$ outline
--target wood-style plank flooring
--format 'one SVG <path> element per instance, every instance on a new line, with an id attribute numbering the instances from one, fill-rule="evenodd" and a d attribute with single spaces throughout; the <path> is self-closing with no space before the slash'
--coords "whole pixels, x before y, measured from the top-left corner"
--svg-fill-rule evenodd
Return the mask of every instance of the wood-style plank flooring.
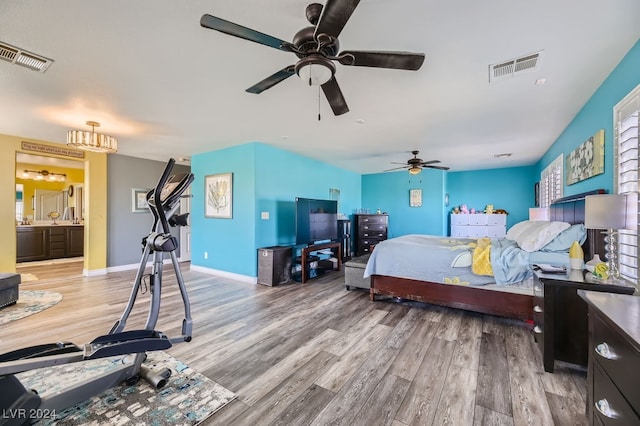
<path id="1" fill-rule="evenodd" d="M 345 291 L 343 272 L 332 272 L 305 284 L 295 283 L 272 287 L 244 283 L 189 270 L 188 262 L 182 268 L 190 296 L 194 327 L 192 342 L 175 345 L 167 352 L 239 395 L 237 399 L 204 422 L 209 425 L 548 425 L 585 425 L 586 374 L 584 369 L 557 363 L 554 374 L 545 373 L 527 323 L 413 302 L 388 300 L 370 302 L 366 291 Z M 128 298 L 135 271 L 118 272 L 96 277 L 81 277 L 82 262 L 18 267 L 18 273 L 33 273 L 40 279 L 23 283 L 21 289 L 50 289 L 63 293 L 63 300 L 52 309 L 0 326 L 0 347 L 2 352 L 34 344 L 65 340 L 81 344 L 107 332 L 118 318 Z M 184 311 L 171 269 L 164 274 L 162 311 L 157 329 L 171 336 L 178 336 Z M 140 295 L 127 329 L 144 326 L 149 293 Z"/>

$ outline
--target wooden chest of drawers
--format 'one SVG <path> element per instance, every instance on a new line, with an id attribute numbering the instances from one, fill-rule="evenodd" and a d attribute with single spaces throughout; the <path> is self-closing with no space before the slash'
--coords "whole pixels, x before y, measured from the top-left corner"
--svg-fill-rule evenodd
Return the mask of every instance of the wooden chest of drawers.
<path id="1" fill-rule="evenodd" d="M 588 344 L 588 324 L 587 305 L 578 295 L 579 290 L 589 290 L 595 292 L 602 292 L 626 294 L 632 294 L 635 289 L 631 286 L 606 282 L 594 282 L 590 277 L 590 273 L 582 271 L 569 271 L 569 274 L 546 274 L 536 271 L 534 275 L 534 337 L 540 348 L 543 358 L 545 372 L 553 372 L 556 360 L 587 366 L 589 353 Z"/>
<path id="2" fill-rule="evenodd" d="M 355 226 L 354 241 L 356 256 L 361 256 L 371 252 L 372 248 L 381 241 L 388 239 L 388 215 L 384 214 L 355 214 Z"/>
<path id="3" fill-rule="evenodd" d="M 589 305 L 589 328 L 588 407 L 590 425 L 640 425 L 640 372 L 638 368 L 640 364 L 640 298 L 635 296 L 598 293 L 580 290 L 579 294 Z"/>

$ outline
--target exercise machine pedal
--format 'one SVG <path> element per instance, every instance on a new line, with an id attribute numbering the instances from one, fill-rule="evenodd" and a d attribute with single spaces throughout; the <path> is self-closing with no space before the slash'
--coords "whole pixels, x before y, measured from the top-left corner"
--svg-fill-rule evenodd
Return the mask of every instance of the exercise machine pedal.
<path id="1" fill-rule="evenodd" d="M 58 343 L 44 344 L 23 348 L 2 354 L 0 354 L 0 362 L 4 362 L 35 358 L 69 353 L 82 351 L 83 349 L 73 343 L 67 342 L 56 342 Z"/>

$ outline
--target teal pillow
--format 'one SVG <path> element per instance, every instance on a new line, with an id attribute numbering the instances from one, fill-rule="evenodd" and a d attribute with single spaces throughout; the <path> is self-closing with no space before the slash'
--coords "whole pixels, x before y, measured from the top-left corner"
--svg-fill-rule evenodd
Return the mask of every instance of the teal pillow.
<path id="1" fill-rule="evenodd" d="M 578 241 L 581 246 L 585 242 L 587 235 L 584 224 L 575 224 L 560 233 L 549 243 L 540 249 L 540 251 L 547 252 L 568 252 L 570 247 L 574 241 Z"/>

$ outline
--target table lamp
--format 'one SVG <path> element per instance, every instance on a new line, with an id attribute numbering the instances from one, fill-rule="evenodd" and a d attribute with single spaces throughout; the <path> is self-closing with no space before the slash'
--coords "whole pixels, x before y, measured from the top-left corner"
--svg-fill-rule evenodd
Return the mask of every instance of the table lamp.
<path id="1" fill-rule="evenodd" d="M 618 229 L 624 229 L 626 226 L 626 196 L 614 194 L 601 194 L 599 195 L 592 195 L 585 197 L 585 227 L 589 229 L 602 229 L 606 230 L 605 245 L 605 256 L 610 276 L 620 278 L 617 259 L 616 234 Z"/>

